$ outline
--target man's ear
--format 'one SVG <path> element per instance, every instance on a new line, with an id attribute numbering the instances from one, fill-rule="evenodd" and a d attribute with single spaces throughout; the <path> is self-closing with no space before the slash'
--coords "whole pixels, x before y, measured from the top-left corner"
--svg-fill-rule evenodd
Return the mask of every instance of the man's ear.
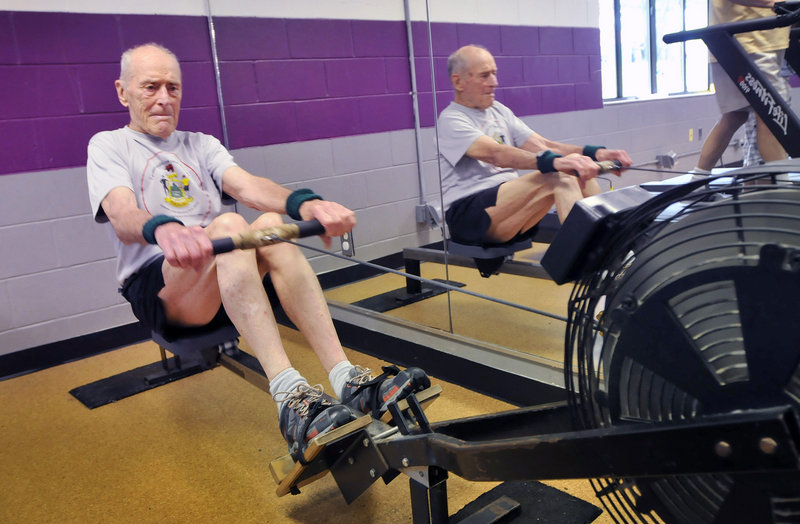
<path id="1" fill-rule="evenodd" d="M 462 85 L 461 84 L 461 78 L 460 74 L 457 73 L 453 73 L 450 78 L 453 86 L 456 91 L 462 91 L 463 89 Z"/>
<path id="2" fill-rule="evenodd" d="M 129 105 L 126 92 L 123 86 L 122 81 L 118 79 L 115 82 L 115 86 L 117 93 L 119 101 L 124 107 L 128 107 Z"/>

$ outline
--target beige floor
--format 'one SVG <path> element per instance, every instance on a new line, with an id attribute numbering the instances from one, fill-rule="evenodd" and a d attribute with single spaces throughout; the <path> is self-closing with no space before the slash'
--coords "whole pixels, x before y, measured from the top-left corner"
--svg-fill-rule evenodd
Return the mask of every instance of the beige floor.
<path id="1" fill-rule="evenodd" d="M 345 503 L 330 475 L 304 489 L 300 495 L 277 498 L 267 463 L 286 452 L 285 444 L 278 434 L 275 406 L 263 392 L 222 367 L 89 411 L 67 392 L 72 388 L 156 360 L 157 346 L 149 342 L 0 382 L 0 469 L 4 483 L 0 492 L 0 523 L 77 522 L 340 522 L 345 516 L 352 522 L 410 522 L 408 483 L 402 476 L 387 486 L 379 481 L 350 506 Z M 444 395 L 427 410 L 431 420 L 442 420 L 508 409 L 506 404 L 433 379 L 444 387 Z M 294 363 L 311 381 L 327 383 L 323 373 L 297 332 L 281 328 Z M 452 514 L 497 483 L 472 483 L 452 475 L 448 481 L 449 507 Z M 547 482 L 560 489 L 599 505 L 587 480 Z M 382 362 L 347 350 L 351 359 L 377 369 Z M 610 522 L 604 514 L 596 522 Z"/>
<path id="2" fill-rule="evenodd" d="M 155 361 L 159 353 L 154 343 L 147 342 L 24 376 L 0 382 L 0 469 L 3 481 L 0 491 L 0 523 L 71 522 L 337 522 L 346 517 L 351 522 L 411 522 L 408 481 L 402 475 L 387 486 L 379 481 L 351 505 L 346 504 L 330 475 L 303 489 L 300 495 L 277 498 L 268 463 L 286 452 L 286 444 L 279 435 L 275 404 L 264 392 L 222 367 L 89 411 L 68 393 L 70 389 Z M 449 330 L 448 306 L 452 309 L 454 332 L 562 362 L 565 323 L 456 292 L 393 310 L 389 314 L 443 330 Z M 442 265 L 425 263 L 422 270 L 425 278 L 446 278 L 467 283 L 470 290 L 565 316 L 570 288 L 542 280 L 504 275 L 483 279 L 475 269 L 451 267 L 448 274 Z M 431 421 L 438 421 L 511 409 L 511 405 L 432 378 L 445 389 L 442 397 L 426 410 Z M 281 327 L 285 346 L 295 366 L 313 383 L 327 384 L 327 378 L 299 333 Z M 343 302 L 351 302 L 406 285 L 403 277 L 385 275 L 326 292 L 327 297 Z M 499 483 L 472 483 L 452 475 L 448 481 L 449 510 L 452 514 Z M 600 507 L 587 479 L 544 482 Z M 384 362 L 347 349 L 350 360 L 377 370 Z M 613 520 L 604 513 L 595 522 L 603 524 Z M 537 257 L 536 249 L 522 256 Z"/>

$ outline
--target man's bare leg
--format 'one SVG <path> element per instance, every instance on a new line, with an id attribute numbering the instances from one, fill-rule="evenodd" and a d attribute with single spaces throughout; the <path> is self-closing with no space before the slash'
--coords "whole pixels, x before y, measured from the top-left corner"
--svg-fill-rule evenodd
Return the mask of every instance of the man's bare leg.
<path id="1" fill-rule="evenodd" d="M 602 191 L 599 184 L 596 179 L 591 179 L 585 183 L 585 186 L 581 190 L 583 197 L 587 197 L 597 195 L 601 193 Z"/>
<path id="2" fill-rule="evenodd" d="M 282 306 L 289 317 L 306 339 L 320 361 L 327 374 L 333 367 L 346 359 L 332 321 L 328 307 L 318 280 L 312 268 L 300 249 L 290 244 L 280 243 L 275 245 L 258 249 L 259 265 L 262 274 L 268 271 Z M 269 214 L 258 220 L 269 220 Z M 267 227 L 256 222 L 254 227 Z M 278 216 L 274 215 L 273 219 L 280 221 Z"/>
<path id="3" fill-rule="evenodd" d="M 514 180 L 504 183 L 499 187 L 496 205 L 487 209 L 492 223 L 488 233 L 489 237 L 499 242 L 506 242 L 522 231 L 528 230 L 540 221 L 555 204 L 560 221 L 563 222 L 574 204 L 583 197 L 577 178 L 572 176 L 554 173 L 545 174 L 535 171 L 526 174 Z"/>
<path id="4" fill-rule="evenodd" d="M 365 376 L 367 372 L 349 363 L 339 341 L 318 280 L 299 248 L 287 243 L 278 244 L 252 250 L 237 250 L 219 255 L 201 272 L 174 268 L 164 263 L 165 287 L 160 294 L 171 321 L 200 325 L 208 323 L 223 303 L 226 312 L 259 361 L 269 381 L 269 392 L 277 403 L 281 433 L 291 448 L 302 451 L 309 438 L 341 426 L 354 419 L 359 410 L 380 419 L 385 406 L 366 404 L 361 400 L 377 398 L 373 388 L 379 388 L 380 398 L 386 399 L 387 391 L 393 392 L 391 400 L 399 400 L 430 385 L 427 375 L 420 368 L 409 368 L 374 384 L 362 388 L 350 385 L 349 379 Z M 322 364 L 337 395 L 348 392 L 347 404 L 338 404 L 318 387 L 312 387 L 291 364 L 284 350 L 272 309 L 262 281 L 268 270 L 283 307 L 309 343 Z M 247 230 L 265 228 L 283 223 L 279 214 L 271 213 L 262 214 L 251 226 L 239 214 L 227 213 L 216 218 L 206 229 L 211 238 L 234 236 Z M 309 404 L 316 407 L 310 412 L 305 409 Z M 370 408 L 364 412 L 362 404 Z"/>
<path id="5" fill-rule="evenodd" d="M 216 256 L 204 270 L 197 272 L 191 269 L 174 268 L 165 262 L 163 268 L 165 286 L 159 294 L 171 322 L 192 326 L 207 324 L 214 316 L 222 303 L 231 320 L 250 347 L 270 380 L 291 365 L 285 353 L 270 304 L 262 283 L 255 250 L 235 250 L 229 253 Z M 249 229 L 250 225 L 239 214 L 227 213 L 216 218 L 206 229 L 211 238 L 233 236 Z"/>
<path id="6" fill-rule="evenodd" d="M 729 145 L 734 133 L 746 122 L 748 115 L 748 110 L 742 111 L 734 111 L 722 114 L 718 122 L 709 134 L 701 149 L 701 153 L 697 165 L 698 168 L 709 172 L 718 162 Z"/>
<path id="7" fill-rule="evenodd" d="M 255 250 L 236 250 L 216 257 L 216 271 L 220 297 L 228 316 L 253 351 L 270 381 L 282 371 L 292 366 L 284 350 L 270 303 L 262 282 L 262 275 L 259 269 Z M 242 216 L 227 213 L 217 218 L 207 230 L 212 238 L 217 237 L 232 236 L 251 228 Z"/>
<path id="8" fill-rule="evenodd" d="M 784 160 L 787 158 L 787 154 L 777 139 L 761 118 L 757 116 L 757 122 L 756 126 L 759 151 L 765 162 Z"/>

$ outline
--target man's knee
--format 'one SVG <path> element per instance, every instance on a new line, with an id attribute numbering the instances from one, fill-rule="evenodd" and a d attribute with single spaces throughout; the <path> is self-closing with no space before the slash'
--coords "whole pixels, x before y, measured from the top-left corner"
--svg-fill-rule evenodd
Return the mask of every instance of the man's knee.
<path id="1" fill-rule="evenodd" d="M 551 186 L 553 193 L 571 193 L 582 194 L 582 190 L 579 177 L 570 175 L 563 174 L 552 179 Z"/>
<path id="2" fill-rule="evenodd" d="M 296 246 L 287 242 L 280 242 L 255 249 L 260 270 L 262 275 L 268 272 L 271 272 L 280 267 L 284 267 L 290 269 L 300 269 L 305 263 L 305 257 L 300 249 Z M 283 217 L 277 213 L 264 213 L 257 218 L 251 225 L 251 229 L 256 230 L 278 226 L 284 223 Z"/>
<path id="3" fill-rule="evenodd" d="M 206 229 L 208 233 L 211 237 L 229 236 L 235 233 L 243 231 L 249 228 L 249 225 L 245 218 L 237 213 L 230 212 L 228 213 L 224 213 L 214 218 Z"/>
<path id="4" fill-rule="evenodd" d="M 277 226 L 284 223 L 283 219 L 281 215 L 277 213 L 268 212 L 261 215 L 252 223 L 251 227 L 254 229 L 259 229 Z"/>
<path id="5" fill-rule="evenodd" d="M 559 192 L 567 191 L 572 192 L 581 190 L 578 177 L 564 174 L 554 173 L 549 173 L 543 174 L 535 171 L 522 176 L 519 180 L 524 180 L 527 184 L 523 186 L 530 198 L 534 198 L 538 195 L 542 196 L 547 195 L 552 196 Z M 509 184 L 508 182 L 502 185 Z"/>
<path id="6" fill-rule="evenodd" d="M 215 218 L 207 228 L 210 233 L 240 232 L 249 229 L 261 229 L 281 225 L 283 221 L 280 214 L 268 212 L 261 215 L 255 220 L 251 224 L 240 214 L 233 212 L 224 213 Z"/>
<path id="7" fill-rule="evenodd" d="M 748 111 L 744 110 L 739 110 L 735 111 L 732 111 L 725 113 L 721 116 L 720 122 L 727 128 L 736 131 L 740 127 L 747 121 L 748 116 Z"/>

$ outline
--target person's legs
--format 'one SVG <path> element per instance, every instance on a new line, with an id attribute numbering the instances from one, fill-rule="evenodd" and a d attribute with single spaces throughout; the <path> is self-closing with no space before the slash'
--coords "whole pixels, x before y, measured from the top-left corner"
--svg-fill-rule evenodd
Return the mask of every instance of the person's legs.
<path id="1" fill-rule="evenodd" d="M 169 322 L 176 325 L 203 325 L 209 322 L 223 304 L 228 317 L 253 351 L 269 380 L 270 391 L 278 406 L 281 432 L 293 452 L 303 452 L 306 442 L 315 436 L 353 420 L 356 416 L 348 407 L 339 405 L 319 387 L 313 387 L 292 367 L 283 347 L 277 325 L 262 280 L 266 270 L 281 265 L 268 249 L 280 252 L 300 249 L 287 244 L 251 250 L 235 250 L 218 256 L 203 271 L 183 270 L 164 264 L 162 270 L 165 284 L 159 294 Z M 252 228 L 239 214 L 227 213 L 216 218 L 206 229 L 211 238 L 233 236 Z M 323 351 L 328 367 L 333 359 L 346 360 L 338 342 L 332 345 L 325 345 Z M 252 227 L 259 228 L 280 223 L 280 216 L 274 214 L 261 216 Z M 307 286 L 297 293 L 308 294 Z M 319 315 L 318 310 L 309 313 Z"/>
<path id="2" fill-rule="evenodd" d="M 183 270 L 164 265 L 165 286 L 160 294 L 170 320 L 188 324 L 203 324 L 208 319 L 208 312 L 218 308 L 220 303 L 224 305 L 226 313 L 255 354 L 269 380 L 291 365 L 282 345 L 277 327 L 262 281 L 255 250 L 235 250 L 218 256 L 205 272 L 198 274 L 190 270 Z M 236 213 L 228 213 L 215 218 L 206 230 L 211 238 L 234 236 L 250 228 L 245 219 Z"/>
<path id="3" fill-rule="evenodd" d="M 743 153 L 743 167 L 748 167 L 760 165 L 764 163 L 759 151 L 757 139 L 757 118 L 754 111 L 751 108 L 748 112 L 748 118 L 745 125 Z"/>
<path id="4" fill-rule="evenodd" d="M 577 178 L 569 175 L 552 173 L 546 174 L 535 171 L 521 176 L 514 180 L 503 183 L 498 190 L 496 204 L 486 209 L 492 221 L 487 235 L 498 242 L 508 241 L 520 232 L 528 230 L 537 224 L 554 205 L 562 223 L 574 204 L 584 197 Z"/>
<path id="5" fill-rule="evenodd" d="M 787 159 L 787 155 L 780 143 L 761 118 L 757 116 L 757 121 L 756 125 L 758 149 L 764 161 L 768 162 Z"/>
<path id="6" fill-rule="evenodd" d="M 228 316 L 252 349 L 270 380 L 291 365 L 282 345 L 276 322 L 262 281 L 265 274 L 269 272 L 282 306 L 312 347 L 327 373 L 338 363 L 346 359 L 335 330 L 316 276 L 305 258 L 297 247 L 287 243 L 280 243 L 253 250 L 236 250 L 216 256 L 216 263 L 200 274 L 165 266 L 165 286 L 160 294 L 171 320 L 189 324 L 203 324 L 210 319 L 222 303 Z M 246 230 L 270 227 L 283 223 L 278 214 L 263 214 L 250 226 L 241 215 L 230 213 L 219 216 L 208 226 L 207 231 L 212 238 L 234 236 Z"/>
<path id="7" fill-rule="evenodd" d="M 298 248 L 288 243 L 279 243 L 275 245 L 257 249 L 257 253 L 261 275 L 269 273 L 280 302 L 289 317 L 303 335 L 319 359 L 328 376 L 334 392 L 343 404 L 357 411 L 378 418 L 387 410 L 389 402 L 399 400 L 430 386 L 430 381 L 424 371 L 418 368 L 403 370 L 392 368 L 392 372 L 373 378 L 369 369 L 353 366 L 346 358 L 334 326 L 328 307 L 318 280 L 308 261 Z M 282 222 L 278 215 L 267 214 L 262 216 L 253 224 L 254 228 L 270 227 Z"/>
<path id="8" fill-rule="evenodd" d="M 747 120 L 749 108 L 749 104 L 737 85 L 717 62 L 712 62 L 711 70 L 716 92 L 715 98 L 719 108 L 721 116 L 717 123 L 708 135 L 701 148 L 700 156 L 696 168 L 703 171 L 709 171 L 715 167 L 728 147 L 734 134 Z"/>
<path id="9" fill-rule="evenodd" d="M 765 53 L 754 53 L 750 55 L 754 62 L 759 68 L 778 95 L 787 101 L 791 100 L 791 88 L 786 77 L 781 72 L 784 61 L 784 50 Z M 757 116 L 756 127 L 758 148 L 764 161 L 769 162 L 787 159 L 787 154 L 776 137 L 761 118 Z"/>
<path id="10" fill-rule="evenodd" d="M 293 412 L 306 413 L 313 418 L 313 425 L 306 430 L 316 435 L 323 429 L 337 426 L 349 419 L 339 406 L 323 417 L 323 410 L 308 410 L 309 405 L 327 408 L 333 405 L 333 399 L 308 386 L 305 380 L 293 369 L 284 349 L 270 303 L 262 282 L 268 272 L 282 306 L 289 317 L 306 339 L 329 376 L 335 395 L 340 396 L 347 391 L 346 384 L 357 374 L 347 359 L 337 335 L 318 279 L 300 249 L 290 243 L 278 243 L 253 250 L 237 250 L 217 256 L 215 265 L 200 273 L 189 272 L 165 266 L 165 287 L 160 295 L 175 322 L 203 324 L 207 322 L 222 303 L 228 316 L 251 348 L 266 374 L 280 410 L 282 431 L 289 441 L 304 432 L 298 424 L 312 420 L 305 415 L 296 420 L 294 415 L 284 413 L 283 405 L 289 406 Z M 246 230 L 271 227 L 282 223 L 281 216 L 273 213 L 262 214 L 251 226 L 238 214 L 229 213 L 216 218 L 206 229 L 210 237 L 217 238 L 236 235 Z M 372 397 L 372 390 L 386 391 L 395 389 L 392 385 L 405 385 L 399 399 L 430 385 L 424 372 L 410 369 L 359 390 Z M 418 379 L 409 381 L 411 374 Z M 419 378 L 420 372 L 425 380 Z"/>
<path id="11" fill-rule="evenodd" d="M 330 373 L 334 366 L 346 358 L 334 327 L 326 301 L 316 275 L 305 257 L 298 247 L 287 243 L 280 243 L 256 249 L 259 271 L 259 284 L 262 277 L 268 272 L 283 309 L 305 338 L 319 359 L 326 373 Z M 264 214 L 251 225 L 255 229 L 270 227 L 282 223 L 280 216 L 273 214 Z"/>
<path id="12" fill-rule="evenodd" d="M 591 179 L 585 183 L 585 186 L 581 190 L 582 195 L 584 198 L 587 197 L 597 195 L 601 193 L 602 191 L 599 184 L 596 179 Z"/>
<path id="13" fill-rule="evenodd" d="M 696 167 L 709 172 L 718 162 L 729 145 L 734 133 L 746 122 L 748 115 L 748 111 L 746 110 L 728 112 L 721 115 L 720 119 L 709 134 L 701 149 L 700 157 Z"/>

